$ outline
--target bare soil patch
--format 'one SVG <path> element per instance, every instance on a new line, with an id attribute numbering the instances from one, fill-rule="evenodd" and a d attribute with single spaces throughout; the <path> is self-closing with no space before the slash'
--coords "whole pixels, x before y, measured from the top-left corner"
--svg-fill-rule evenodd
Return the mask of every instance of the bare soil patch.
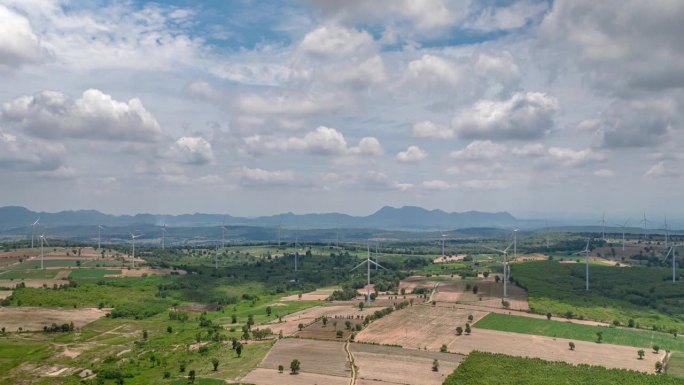
<path id="1" fill-rule="evenodd" d="M 166 268 L 157 269 L 149 268 L 133 268 L 129 269 L 116 269 L 121 271 L 121 274 L 109 274 L 105 275 L 105 278 L 132 277 L 140 277 L 144 275 L 150 276 L 153 275 L 170 275 L 172 274 L 185 275 L 188 273 L 186 271 L 178 269 L 179 270 L 174 270 Z M 139 263 L 137 259 L 135 263 Z M 139 260 L 143 262 L 145 261 Z"/>
<path id="2" fill-rule="evenodd" d="M 445 379 L 458 365 L 465 358 L 461 355 L 426 351 L 411 350 L 394 347 L 372 345 L 356 343 L 349 345 L 354 357 L 355 363 L 359 368 L 357 385 L 365 383 L 371 384 L 386 383 L 417 385 L 441 385 Z M 434 359 L 439 360 L 439 372 L 432 371 L 432 364 Z"/>
<path id="3" fill-rule="evenodd" d="M 274 384 L 283 385 L 348 385 L 350 380 L 346 377 L 342 377 L 332 376 L 314 373 L 302 372 L 296 375 L 289 374 L 289 365 L 284 365 L 287 369 L 281 374 L 277 370 L 257 368 L 246 375 L 241 381 L 245 383 L 257 385 L 272 385 Z"/>
<path id="4" fill-rule="evenodd" d="M 183 303 L 178 306 L 178 309 L 185 311 L 195 312 L 200 313 L 207 311 L 213 311 L 217 309 L 216 305 L 196 303 Z"/>
<path id="5" fill-rule="evenodd" d="M 320 288 L 312 292 L 306 293 L 302 293 L 301 299 L 297 294 L 284 297 L 279 300 L 281 301 L 286 301 L 309 300 L 325 300 L 332 294 L 335 289 L 333 288 Z"/>
<path id="6" fill-rule="evenodd" d="M 533 253 L 529 254 L 521 255 L 516 258 L 511 260 L 511 262 L 533 261 L 548 260 L 549 256 L 539 253 Z"/>
<path id="7" fill-rule="evenodd" d="M 440 264 L 452 262 L 462 261 L 468 255 L 462 254 L 458 254 L 460 255 L 454 255 L 435 258 L 433 261 L 434 264 Z"/>
<path id="8" fill-rule="evenodd" d="M 36 288 L 40 288 L 45 285 L 48 287 L 53 287 L 53 285 L 63 285 L 68 282 L 63 281 L 65 280 L 51 279 L 35 279 L 11 280 L 5 279 L 0 281 L 0 287 L 5 288 L 15 288 L 18 283 L 24 283 L 26 287 Z"/>
<path id="9" fill-rule="evenodd" d="M 345 378 L 347 381 L 351 374 L 346 352 L 344 350 L 344 342 L 322 341 L 294 338 L 279 339 L 258 366 L 259 368 L 277 370 L 279 364 L 289 369 L 290 362 L 294 359 L 298 359 L 301 363 L 301 372 L 314 373 Z"/>
<path id="10" fill-rule="evenodd" d="M 3 299 L 4 299 L 12 295 L 13 291 L 11 290 L 0 290 L 0 300 Z"/>
<path id="11" fill-rule="evenodd" d="M 438 285 L 437 290 L 432 299 L 438 301 L 464 303 L 471 303 L 487 307 L 498 308 L 502 308 L 503 282 L 498 283 L 490 280 L 479 280 L 477 281 L 456 281 L 442 282 Z M 509 283 L 508 288 L 508 301 L 511 309 L 524 310 L 529 309 L 528 299 L 525 290 Z M 477 294 L 473 294 L 473 288 L 476 284 L 478 288 Z M 466 288 L 470 285 L 470 289 Z"/>
<path id="12" fill-rule="evenodd" d="M 608 344 L 573 340 L 576 346 L 574 351 L 569 350 L 568 344 L 571 340 L 565 339 L 479 329 L 475 329 L 471 335 L 458 337 L 448 344 L 448 350 L 466 355 L 474 350 L 526 357 L 539 358 L 552 361 L 562 361 L 574 364 L 583 364 L 598 365 L 610 368 L 618 368 L 636 370 L 653 374 L 656 361 L 663 359 L 666 353 L 656 354 L 646 354 L 643 360 L 639 360 L 637 354 L 638 348 Z"/>
<path id="13" fill-rule="evenodd" d="M 363 324 L 363 318 L 354 318 L 352 319 L 328 319 L 327 325 L 323 326 L 322 320 L 317 321 L 309 325 L 302 330 L 295 333 L 297 337 L 305 338 L 334 340 L 343 341 L 350 336 L 357 324 Z M 339 329 L 343 332 L 342 337 L 337 337 L 337 332 Z M 346 329 L 346 325 L 347 320 L 351 326 L 351 330 Z"/>
<path id="14" fill-rule="evenodd" d="M 9 331 L 16 331 L 21 326 L 23 330 L 36 331 L 42 331 L 44 326 L 51 326 L 53 322 L 58 325 L 73 322 L 75 327 L 80 327 L 89 323 L 106 315 L 108 309 L 87 308 L 71 309 L 56 309 L 32 307 L 0 307 L 0 321 L 5 328 Z"/>
<path id="15" fill-rule="evenodd" d="M 324 316 L 328 317 L 330 323 L 336 319 L 342 322 L 349 317 L 355 318 L 360 317 L 362 318 L 369 314 L 371 314 L 380 308 L 378 307 L 365 308 L 361 312 L 356 306 L 357 302 L 351 302 L 340 304 L 336 302 L 320 306 L 310 308 L 284 316 L 281 323 L 277 319 L 257 326 L 262 327 L 269 327 L 275 335 L 282 331 L 284 336 L 293 336 L 298 330 L 298 324 L 308 325 L 312 323 L 318 318 Z"/>
<path id="16" fill-rule="evenodd" d="M 478 310 L 473 310 L 442 306 L 433 306 L 425 304 L 418 304 L 393 313 L 373 322 L 356 336 L 356 341 L 398 346 L 411 349 L 425 349 L 438 351 L 442 344 L 449 344 L 457 338 L 455 331 L 458 326 L 464 327 L 468 320 L 469 315 L 473 315 L 473 323 L 485 316 L 489 312 Z"/>

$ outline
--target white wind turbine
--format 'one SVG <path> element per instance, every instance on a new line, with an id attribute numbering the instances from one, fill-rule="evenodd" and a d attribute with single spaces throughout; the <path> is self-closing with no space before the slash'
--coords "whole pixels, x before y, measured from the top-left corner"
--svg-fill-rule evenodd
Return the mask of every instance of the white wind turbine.
<path id="1" fill-rule="evenodd" d="M 40 257 L 41 255 L 41 270 L 44 270 L 44 244 L 48 244 L 49 247 L 49 245 L 46 238 L 45 239 L 45 234 L 43 234 L 39 236 L 40 240 L 40 244 L 41 252 Z"/>
<path id="2" fill-rule="evenodd" d="M 601 221 L 599 221 L 602 225 L 602 240 L 605 241 L 605 232 L 606 224 L 605 217 L 605 213 L 603 213 Z"/>
<path id="3" fill-rule="evenodd" d="M 167 231 L 167 225 L 168 224 L 164 223 L 161 229 L 162 229 L 162 232 L 161 247 L 163 251 L 165 248 L 165 238 Z"/>
<path id="4" fill-rule="evenodd" d="M 98 250 L 101 250 L 101 231 L 103 228 L 103 226 L 101 225 L 97 225 L 98 231 Z"/>
<path id="5" fill-rule="evenodd" d="M 642 223 L 643 223 L 644 237 L 644 239 L 647 239 L 647 224 L 651 222 L 646 218 L 646 214 L 644 211 L 643 215 L 643 219 L 639 222 Z"/>
<path id="6" fill-rule="evenodd" d="M 140 237 L 143 235 L 141 234 L 135 235 L 132 233 L 130 233 L 131 237 L 132 247 L 132 260 L 133 268 L 135 268 L 135 239 Z"/>
<path id="7" fill-rule="evenodd" d="M 227 229 L 226 229 L 225 225 L 225 221 L 224 221 L 221 227 L 222 233 L 221 247 L 224 248 L 225 248 L 225 233 Z"/>
<path id="8" fill-rule="evenodd" d="M 442 251 L 442 261 L 445 261 L 445 239 L 446 235 L 442 232 L 441 233 Z"/>
<path id="9" fill-rule="evenodd" d="M 630 219 L 628 218 L 622 225 L 620 224 L 614 224 L 617 226 L 621 228 L 622 230 L 622 251 L 626 250 L 625 249 L 625 231 L 628 223 Z"/>
<path id="10" fill-rule="evenodd" d="M 676 246 L 673 241 L 672 245 L 669 249 L 663 261 L 665 263 L 670 255 L 672 256 L 672 282 L 675 283 L 676 281 Z"/>
<path id="11" fill-rule="evenodd" d="M 507 285 L 509 272 L 508 259 L 507 261 L 508 254 L 508 250 L 515 244 L 512 241 L 504 250 L 483 246 L 484 248 L 501 253 L 503 256 L 503 268 L 504 272 L 503 285 L 503 298 L 506 299 L 507 297 Z"/>
<path id="12" fill-rule="evenodd" d="M 546 249 L 548 253 L 549 247 L 549 232 L 548 219 L 545 219 L 545 233 Z"/>
<path id="13" fill-rule="evenodd" d="M 667 221 L 667 217 L 665 214 L 664 218 L 664 222 L 665 238 L 665 246 L 667 247 L 669 240 L 668 241 L 669 235 L 669 230 Z"/>
<path id="14" fill-rule="evenodd" d="M 380 265 L 372 260 L 370 254 L 370 248 L 367 243 L 367 259 L 362 262 L 349 271 L 352 271 L 362 266 L 363 264 L 367 264 L 367 297 L 366 295 L 368 306 L 372 305 L 371 304 L 370 289 L 370 280 L 371 264 L 386 270 L 386 268 Z"/>
<path id="15" fill-rule="evenodd" d="M 590 239 L 587 239 L 587 243 L 586 244 L 585 249 L 579 252 L 575 253 L 576 255 L 583 254 L 585 255 L 585 290 L 588 291 L 589 289 L 589 255 L 591 252 L 589 248 Z"/>
<path id="16" fill-rule="evenodd" d="M 39 223 L 40 218 L 39 218 L 29 226 L 31 226 L 31 247 L 33 250 L 34 246 L 35 228 Z"/>

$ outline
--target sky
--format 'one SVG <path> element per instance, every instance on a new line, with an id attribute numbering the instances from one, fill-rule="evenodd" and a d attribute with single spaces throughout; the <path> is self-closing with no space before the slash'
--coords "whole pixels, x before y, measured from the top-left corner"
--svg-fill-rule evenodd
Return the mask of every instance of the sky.
<path id="1" fill-rule="evenodd" d="M 683 188 L 684 2 L 677 0 L 460 1 L 445 0 L 157 1 L 0 0 L 0 205 L 21 205 L 34 210 L 94 209 L 115 214 L 144 212 L 170 214 L 201 212 L 251 216 L 281 213 L 340 212 L 364 216 L 386 205 L 410 205 L 454 211 L 506 211 L 524 217 L 585 216 L 600 218 L 602 213 L 617 224 L 630 217 L 635 224 L 644 212 L 658 224 L 665 214 L 679 216 Z"/>

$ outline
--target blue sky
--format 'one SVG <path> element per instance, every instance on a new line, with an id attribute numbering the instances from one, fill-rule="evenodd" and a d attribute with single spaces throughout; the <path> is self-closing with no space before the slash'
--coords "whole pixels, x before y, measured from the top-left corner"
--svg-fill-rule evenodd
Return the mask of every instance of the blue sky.
<path id="1" fill-rule="evenodd" d="M 620 218 L 646 213 L 657 218 L 677 206 L 682 184 L 682 109 L 684 80 L 683 3 L 674 1 L 516 1 L 410 0 L 346 1 L 321 0 L 283 1 L 215 1 L 113 2 L 0 0 L 0 178 L 6 182 L 0 205 L 16 204 L 47 211 L 88 208 L 115 213 L 164 213 L 205 212 L 250 215 L 336 211 L 364 215 L 386 205 L 415 205 L 452 211 L 509 211 L 520 216 L 591 215 L 604 211 Z"/>

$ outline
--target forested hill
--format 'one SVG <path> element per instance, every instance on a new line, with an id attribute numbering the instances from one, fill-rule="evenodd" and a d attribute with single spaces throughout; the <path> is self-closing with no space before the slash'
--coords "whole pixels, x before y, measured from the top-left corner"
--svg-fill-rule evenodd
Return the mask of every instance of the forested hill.
<path id="1" fill-rule="evenodd" d="M 64 211 L 53 213 L 32 211 L 26 208 L 17 206 L 0 207 L 0 228 L 6 229 L 27 226 L 40 218 L 40 223 L 47 226 L 71 226 L 92 225 L 123 226 L 135 224 L 166 224 L 170 226 L 215 226 L 220 224 L 310 229 L 310 228 L 371 228 L 384 229 L 425 230 L 452 229 L 478 227 L 499 227 L 516 225 L 519 221 L 507 212 L 490 213 L 474 211 L 449 213 L 441 210 L 429 210 L 419 207 L 407 206 L 399 208 L 384 207 L 369 216 L 353 216 L 339 213 L 299 214 L 289 213 L 251 218 L 233 216 L 226 214 L 204 214 L 200 213 L 176 215 L 141 214 L 116 216 L 92 210 Z"/>

